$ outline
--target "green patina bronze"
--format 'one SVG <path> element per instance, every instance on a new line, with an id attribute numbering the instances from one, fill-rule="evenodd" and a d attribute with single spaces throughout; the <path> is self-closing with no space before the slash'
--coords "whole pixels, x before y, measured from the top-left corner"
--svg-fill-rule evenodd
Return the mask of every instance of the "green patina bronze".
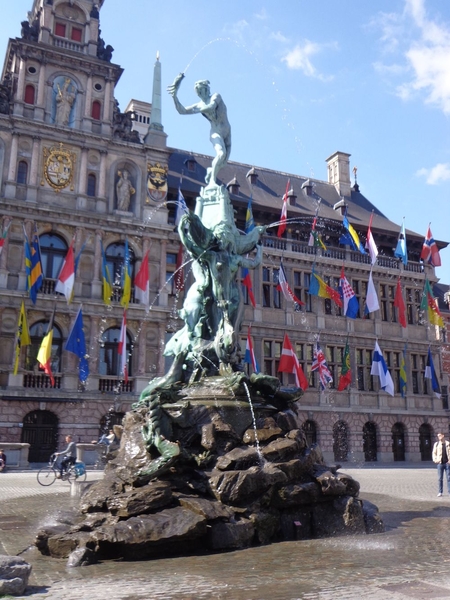
<path id="1" fill-rule="evenodd" d="M 179 314 L 185 325 L 174 334 L 165 347 L 164 354 L 173 358 L 172 366 L 164 376 L 152 380 L 142 393 L 139 401 L 134 408 L 155 406 L 162 390 L 175 390 L 204 378 L 230 375 L 240 370 L 241 358 L 239 337 L 243 316 L 243 299 L 238 275 L 239 267 L 252 269 L 258 266 L 262 259 L 261 237 L 267 228 L 260 226 L 255 228 L 248 234 L 239 233 L 234 221 L 234 213 L 227 189 L 217 183 L 217 175 L 228 160 L 231 148 L 231 131 L 224 102 L 219 94 L 211 94 L 208 81 L 197 82 L 194 86 L 201 101 L 186 108 L 178 101 L 177 93 L 184 75 L 180 74 L 168 89 L 180 114 L 203 114 L 211 124 L 210 138 L 216 154 L 205 178 L 206 185 L 197 198 L 194 212 L 190 211 L 180 219 L 178 230 L 182 242 L 192 261 L 192 270 L 194 281 L 186 293 L 184 302 Z M 155 448 L 161 455 L 163 464 L 172 460 L 177 450 L 159 437 L 156 421 L 150 419 L 144 435 L 148 448 Z M 247 255 L 256 250 L 252 258 Z"/>

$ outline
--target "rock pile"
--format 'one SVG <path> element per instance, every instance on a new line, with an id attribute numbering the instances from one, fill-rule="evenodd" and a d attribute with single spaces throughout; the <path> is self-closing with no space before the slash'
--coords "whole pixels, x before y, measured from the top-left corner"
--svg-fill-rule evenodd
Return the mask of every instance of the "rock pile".
<path id="1" fill-rule="evenodd" d="M 69 526 L 60 525 L 38 532 L 36 544 L 42 553 L 61 558 L 68 558 L 71 566 L 108 558 L 145 559 L 171 555 L 228 550 L 273 542 L 331 536 L 383 532 L 384 526 L 375 506 L 358 498 L 360 484 L 351 477 L 339 472 L 339 467 L 325 466 L 319 446 L 308 447 L 294 404 L 287 410 L 273 410 L 271 416 L 260 416 L 252 428 L 250 411 L 242 409 L 236 426 L 229 423 L 222 407 L 191 402 L 181 406 L 165 407 L 165 429 L 168 439 L 179 442 L 180 454 L 157 477 L 140 475 L 151 460 L 143 441 L 142 428 L 147 421 L 146 408 L 127 413 L 120 448 L 105 470 L 104 478 L 90 487 L 81 499 L 78 520 Z"/>

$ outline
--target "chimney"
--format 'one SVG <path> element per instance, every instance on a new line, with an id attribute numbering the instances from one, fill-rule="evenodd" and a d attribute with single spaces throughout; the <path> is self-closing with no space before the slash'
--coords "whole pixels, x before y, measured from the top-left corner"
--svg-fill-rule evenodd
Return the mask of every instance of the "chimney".
<path id="1" fill-rule="evenodd" d="M 350 174 L 349 159 L 351 155 L 346 153 L 337 151 L 326 159 L 328 170 L 328 183 L 334 185 L 338 193 L 341 197 L 350 196 L 351 192 L 351 185 Z"/>

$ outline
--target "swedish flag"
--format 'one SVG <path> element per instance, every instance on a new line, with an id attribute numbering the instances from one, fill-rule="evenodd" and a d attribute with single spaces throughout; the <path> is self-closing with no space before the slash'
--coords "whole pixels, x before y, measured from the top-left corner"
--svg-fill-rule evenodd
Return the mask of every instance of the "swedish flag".
<path id="1" fill-rule="evenodd" d="M 111 305 L 112 287 L 111 277 L 110 274 L 106 259 L 105 250 L 104 252 L 103 244 L 101 244 L 102 258 L 102 270 L 103 292 L 103 300 L 106 305 Z"/>

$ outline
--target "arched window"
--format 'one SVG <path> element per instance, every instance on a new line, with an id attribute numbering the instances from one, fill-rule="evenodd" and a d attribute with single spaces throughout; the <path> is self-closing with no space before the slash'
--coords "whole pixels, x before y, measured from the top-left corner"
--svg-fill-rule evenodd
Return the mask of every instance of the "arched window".
<path id="1" fill-rule="evenodd" d="M 35 89 L 33 85 L 28 84 L 25 89 L 24 102 L 27 104 L 34 105 L 35 101 Z"/>
<path id="2" fill-rule="evenodd" d="M 89 173 L 87 179 L 87 188 L 86 192 L 88 196 L 93 197 L 97 196 L 96 195 L 96 175 L 92 173 Z"/>
<path id="3" fill-rule="evenodd" d="M 91 114 L 92 118 L 96 120 L 100 120 L 101 116 L 101 105 L 99 101 L 95 100 L 92 104 Z"/>
<path id="4" fill-rule="evenodd" d="M 49 279 L 56 279 L 58 276 L 68 249 L 66 242 L 60 236 L 50 233 L 52 234 L 44 234 L 40 236 L 39 241 L 40 245 L 43 274 L 44 278 Z"/>
<path id="5" fill-rule="evenodd" d="M 110 328 L 103 333 L 102 337 L 102 341 L 100 349 L 100 357 L 99 374 L 105 376 L 122 376 L 121 367 L 118 349 L 120 338 L 120 328 Z M 127 351 L 128 359 L 127 363 L 128 371 L 128 375 L 132 376 L 131 367 L 131 357 L 130 353 L 131 347 L 131 338 L 127 331 Z"/>
<path id="6" fill-rule="evenodd" d="M 37 360 L 37 356 L 43 339 L 47 332 L 49 324 L 49 321 L 40 321 L 30 327 L 30 334 L 31 344 L 27 346 L 26 361 L 26 370 L 33 371 L 36 369 L 42 370 Z M 53 374 L 60 373 L 61 371 L 62 341 L 62 335 L 60 330 L 57 325 L 53 324 L 53 336 L 51 354 L 51 369 Z"/>
<path id="7" fill-rule="evenodd" d="M 122 279 L 125 260 L 125 243 L 113 243 L 107 247 L 105 252 L 107 265 L 113 286 L 113 295 L 114 299 L 119 300 L 122 293 Z M 134 279 L 134 275 L 135 257 L 132 249 L 129 245 L 129 264 L 131 280 L 133 283 Z"/>
<path id="8" fill-rule="evenodd" d="M 27 183 L 28 173 L 28 164 L 27 162 L 22 160 L 18 162 L 17 176 L 16 180 L 18 184 L 25 184 Z"/>

